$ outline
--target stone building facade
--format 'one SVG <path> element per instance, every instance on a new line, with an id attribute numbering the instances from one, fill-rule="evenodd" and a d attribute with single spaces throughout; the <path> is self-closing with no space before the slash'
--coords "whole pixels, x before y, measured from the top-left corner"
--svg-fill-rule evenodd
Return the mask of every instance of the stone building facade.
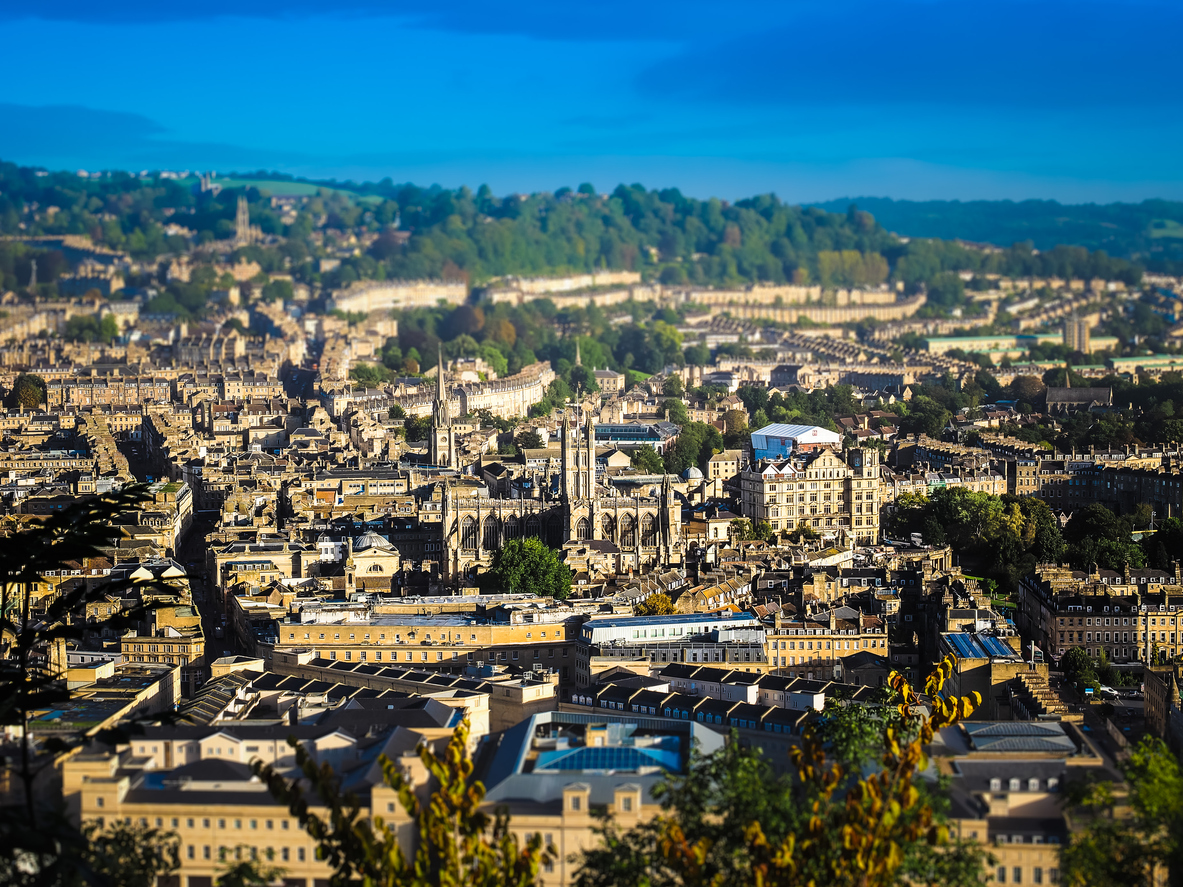
<path id="1" fill-rule="evenodd" d="M 443 575 L 449 579 L 459 579 L 491 566 L 496 552 L 508 540 L 526 537 L 540 538 L 550 547 L 585 549 L 589 560 L 617 573 L 637 572 L 681 561 L 681 509 L 668 476 L 648 485 L 640 485 L 633 496 L 603 488 L 596 478 L 595 415 L 590 413 L 576 428 L 564 417 L 561 433 L 561 460 L 557 491 L 552 489 L 549 476 L 535 480 L 535 498 L 495 498 L 485 495 L 486 487 L 456 481 L 447 485 L 443 502 Z M 437 424 L 448 419 L 447 409 L 438 409 L 432 435 L 432 459 L 440 464 L 450 452 L 452 436 L 449 426 Z"/>

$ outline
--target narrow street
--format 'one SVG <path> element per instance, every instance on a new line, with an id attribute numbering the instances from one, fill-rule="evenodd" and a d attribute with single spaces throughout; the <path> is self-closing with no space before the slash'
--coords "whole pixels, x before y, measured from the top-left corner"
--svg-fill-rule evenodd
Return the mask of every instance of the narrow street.
<path id="1" fill-rule="evenodd" d="M 185 570 L 189 578 L 193 602 L 201 617 L 206 644 L 206 661 L 211 662 L 223 655 L 232 655 L 235 651 L 235 643 L 229 631 L 223 631 L 224 637 L 218 638 L 223 614 L 213 592 L 213 586 L 206 570 L 206 536 L 215 529 L 210 515 L 196 515 L 188 533 L 181 542 L 175 558 Z M 138 481 L 157 480 L 148 462 L 143 456 L 142 443 L 124 440 L 119 442 L 119 449 L 128 460 L 129 468 Z"/>
<path id="2" fill-rule="evenodd" d="M 128 461 L 130 471 L 137 480 L 143 482 L 152 474 L 151 468 L 148 462 L 144 457 L 143 443 L 136 441 L 124 439 L 116 442 L 120 452 Z M 153 480 L 158 479 L 153 476 Z"/>
<path id="3" fill-rule="evenodd" d="M 206 642 L 206 662 L 211 662 L 224 655 L 232 655 L 237 652 L 236 645 L 229 630 L 223 631 L 223 637 L 218 637 L 223 613 L 214 593 L 214 585 L 207 571 L 205 555 L 206 551 L 205 538 L 214 528 L 209 516 L 197 516 L 179 550 L 177 558 L 188 574 L 194 603 L 200 613 Z"/>

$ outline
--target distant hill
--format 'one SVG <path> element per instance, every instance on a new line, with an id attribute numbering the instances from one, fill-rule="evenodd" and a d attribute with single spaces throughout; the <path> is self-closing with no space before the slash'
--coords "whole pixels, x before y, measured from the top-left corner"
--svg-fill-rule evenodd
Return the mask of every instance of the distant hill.
<path id="1" fill-rule="evenodd" d="M 846 212 L 851 203 L 872 214 L 883 227 L 901 236 L 967 240 L 1007 247 L 1017 242 L 1030 241 L 1041 251 L 1062 244 L 1083 246 L 1091 250 L 1106 250 L 1110 255 L 1138 260 L 1152 269 L 1171 266 L 1183 270 L 1183 202 L 1148 200 L 1138 204 L 1127 203 L 1067 205 L 1052 201 L 912 201 L 870 197 L 843 198 L 815 205 L 830 212 Z"/>
<path id="2" fill-rule="evenodd" d="M 0 161 L 0 235 L 24 238 L 88 234 L 97 244 L 147 262 L 235 238 L 239 198 L 245 200 L 251 224 L 276 241 L 237 247 L 235 255 L 258 263 L 264 274 L 289 273 L 296 282 L 331 291 L 359 280 L 464 279 L 478 285 L 498 276 L 584 273 L 600 268 L 638 270 L 648 281 L 686 287 L 797 283 L 839 288 L 899 284 L 908 293 L 927 291 L 926 312 L 950 312 L 965 302 L 965 285 L 960 274 L 1106 279 L 1137 284 L 1143 269 L 1124 259 L 1074 245 L 1053 246 L 1070 238 L 1040 239 L 1042 251 L 1010 244 L 1032 235 L 1026 230 L 1003 239 L 951 224 L 955 237 L 1002 242 L 1004 251 L 983 250 L 938 237 L 901 241 L 866 212 L 787 205 L 769 193 L 734 201 L 693 199 L 673 188 L 658 190 L 622 185 L 605 195 L 586 183 L 548 193 L 496 195 L 485 185 L 476 191 L 380 182 L 309 181 L 263 172 L 218 177 L 222 190 L 202 190 L 196 180 L 163 173 L 108 172 L 98 176 L 30 168 Z M 51 286 L 50 262 L 67 262 L 61 252 L 6 240 L 0 243 L 0 291 L 28 285 L 36 258 L 42 285 Z M 172 285 L 153 310 L 201 312 L 214 283 L 212 267 L 205 267 L 199 281 Z M 345 231 L 369 247 L 350 256 L 329 255 Z M 1151 242 L 1183 246 L 1183 224 L 1167 227 Z M 272 200 L 281 195 L 307 198 L 289 206 Z M 882 209 L 910 206 L 883 201 Z M 907 225 L 887 223 L 911 234 Z"/>

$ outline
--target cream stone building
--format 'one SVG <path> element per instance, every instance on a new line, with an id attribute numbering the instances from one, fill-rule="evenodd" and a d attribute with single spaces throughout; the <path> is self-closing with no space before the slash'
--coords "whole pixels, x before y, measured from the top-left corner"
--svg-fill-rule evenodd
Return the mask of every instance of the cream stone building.
<path id="1" fill-rule="evenodd" d="M 860 544 L 874 544 L 879 538 L 880 470 L 878 450 L 870 448 L 851 448 L 842 453 L 827 447 L 815 452 L 788 459 L 758 462 L 740 472 L 741 505 L 744 516 L 753 521 L 767 521 L 774 531 L 791 530 L 803 523 L 824 535 L 834 535 L 843 530 Z"/>

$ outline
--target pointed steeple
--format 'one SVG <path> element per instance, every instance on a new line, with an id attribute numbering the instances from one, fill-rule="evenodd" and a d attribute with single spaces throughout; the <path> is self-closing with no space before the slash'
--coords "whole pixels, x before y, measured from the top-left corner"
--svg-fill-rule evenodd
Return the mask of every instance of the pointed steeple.
<path id="1" fill-rule="evenodd" d="M 589 409 L 586 414 L 585 443 L 586 448 L 585 455 L 585 467 L 586 475 L 584 495 L 590 498 L 595 496 L 596 462 L 595 421 L 594 411 Z"/>
<path id="2" fill-rule="evenodd" d="M 432 409 L 432 429 L 430 455 L 431 463 L 455 469 L 455 432 L 452 426 L 450 411 L 444 379 L 445 367 L 441 346 L 438 351 L 436 394 Z"/>
<path id="3" fill-rule="evenodd" d="M 1070 364 L 1066 359 L 1065 368 L 1065 387 L 1070 390 Z"/>
<path id="4" fill-rule="evenodd" d="M 571 439 L 570 414 L 570 406 L 564 408 L 560 431 L 561 475 L 561 487 L 564 500 L 569 502 L 576 494 L 576 459 Z"/>
<path id="5" fill-rule="evenodd" d="M 581 360 L 580 345 L 579 339 L 580 338 L 576 337 L 576 342 L 575 365 L 578 366 L 582 366 Z"/>

